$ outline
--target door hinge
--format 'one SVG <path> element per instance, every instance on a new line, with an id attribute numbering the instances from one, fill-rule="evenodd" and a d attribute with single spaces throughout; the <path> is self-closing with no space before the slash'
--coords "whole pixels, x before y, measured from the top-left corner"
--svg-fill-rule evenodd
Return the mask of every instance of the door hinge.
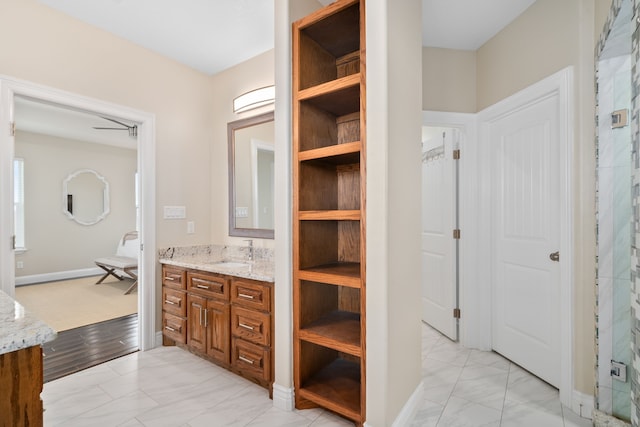
<path id="1" fill-rule="evenodd" d="M 460 149 L 455 149 L 457 150 L 453 150 L 453 159 L 455 160 L 459 160 L 460 158 Z"/>
<path id="2" fill-rule="evenodd" d="M 458 308 L 454 308 L 453 311 L 453 317 L 457 319 L 460 319 L 461 317 L 461 310 Z"/>
<path id="3" fill-rule="evenodd" d="M 141 242 L 140 247 L 140 251 L 143 251 L 143 245 Z"/>
<path id="4" fill-rule="evenodd" d="M 10 122 L 9 125 L 9 132 L 10 136 L 15 136 L 15 122 Z"/>
<path id="5" fill-rule="evenodd" d="M 12 250 L 15 250 L 16 248 L 16 235 L 12 235 L 11 240 L 11 246 Z"/>
<path id="6" fill-rule="evenodd" d="M 461 232 L 460 229 L 454 229 L 453 232 L 453 238 L 456 239 L 460 239 Z"/>

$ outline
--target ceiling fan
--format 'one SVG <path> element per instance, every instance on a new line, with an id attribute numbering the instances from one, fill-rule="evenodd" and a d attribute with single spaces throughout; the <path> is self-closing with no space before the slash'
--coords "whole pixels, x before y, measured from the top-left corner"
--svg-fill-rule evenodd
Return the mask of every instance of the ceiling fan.
<path id="1" fill-rule="evenodd" d="M 101 117 L 101 118 L 112 122 L 120 125 L 123 127 L 93 127 L 94 129 L 101 130 L 127 130 L 130 137 L 137 137 L 137 125 L 128 125 L 117 120 L 106 117 Z"/>

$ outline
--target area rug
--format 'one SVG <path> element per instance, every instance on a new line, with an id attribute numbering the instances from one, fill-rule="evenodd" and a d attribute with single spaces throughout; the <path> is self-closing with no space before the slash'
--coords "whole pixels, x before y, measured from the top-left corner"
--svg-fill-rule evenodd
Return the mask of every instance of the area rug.
<path id="1" fill-rule="evenodd" d="M 16 287 L 15 299 L 36 316 L 57 331 L 62 331 L 137 313 L 138 294 L 136 290 L 128 295 L 123 294 L 134 281 L 130 279 L 119 281 L 114 278 L 107 279 L 102 284 L 96 285 L 99 276 L 82 278 Z"/>

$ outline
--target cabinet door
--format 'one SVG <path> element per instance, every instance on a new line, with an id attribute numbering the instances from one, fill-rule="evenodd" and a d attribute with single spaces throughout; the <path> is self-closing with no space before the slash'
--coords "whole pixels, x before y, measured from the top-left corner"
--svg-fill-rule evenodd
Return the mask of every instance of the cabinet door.
<path id="1" fill-rule="evenodd" d="M 205 317 L 205 322 L 207 326 L 207 344 L 206 351 L 208 355 L 221 362 L 226 364 L 230 364 L 230 330 L 229 321 L 230 317 L 229 304 L 215 299 L 211 299 L 207 301 L 207 311 Z"/>
<path id="2" fill-rule="evenodd" d="M 188 294 L 187 299 L 187 316 L 188 320 L 187 335 L 187 345 L 192 348 L 199 351 L 204 352 L 206 351 L 206 326 L 205 328 L 206 306 L 207 300 L 203 297 L 196 295 Z"/>

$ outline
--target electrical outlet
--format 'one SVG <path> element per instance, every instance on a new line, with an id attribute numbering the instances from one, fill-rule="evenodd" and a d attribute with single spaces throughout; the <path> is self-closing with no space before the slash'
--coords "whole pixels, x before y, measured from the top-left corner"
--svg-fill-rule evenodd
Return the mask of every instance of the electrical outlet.
<path id="1" fill-rule="evenodd" d="M 22 269 L 24 268 L 24 264 L 23 261 L 17 261 L 16 264 L 16 268 L 18 269 Z"/>
<path id="2" fill-rule="evenodd" d="M 195 232 L 195 222 L 193 221 L 188 221 L 187 224 L 187 234 L 194 234 Z"/>
<path id="3" fill-rule="evenodd" d="M 612 360 L 611 363 L 611 375 L 613 379 L 623 382 L 626 382 L 627 370 L 626 364 Z"/>

